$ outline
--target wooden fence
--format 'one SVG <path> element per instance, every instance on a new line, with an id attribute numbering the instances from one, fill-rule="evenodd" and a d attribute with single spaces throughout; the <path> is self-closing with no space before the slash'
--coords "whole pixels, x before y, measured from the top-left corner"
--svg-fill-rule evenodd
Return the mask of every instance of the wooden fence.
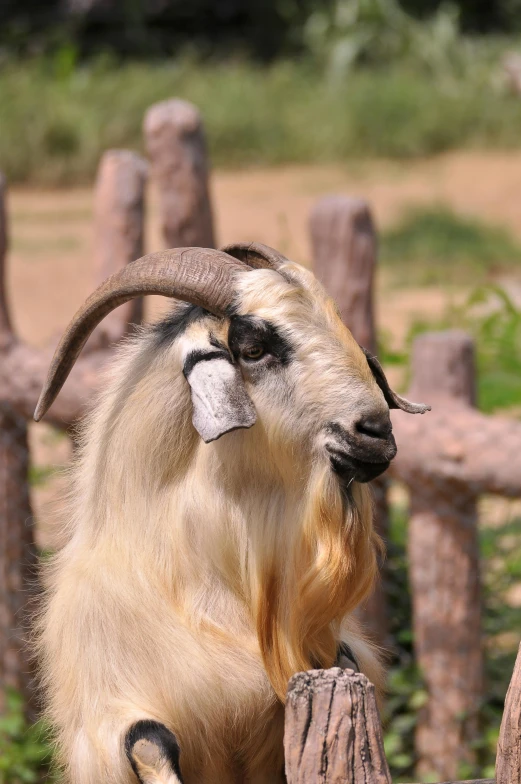
<path id="1" fill-rule="evenodd" d="M 286 777 L 289 784 L 391 784 L 391 777 L 384 750 L 382 731 L 373 686 L 364 675 L 347 670 L 333 669 L 300 673 L 294 676 L 289 683 L 285 717 L 285 755 Z M 507 696 L 499 741 L 496 768 L 496 779 L 478 779 L 466 784 L 519 784 L 521 780 L 521 645 Z M 459 784 L 453 781 L 444 784 Z"/>
<path id="2" fill-rule="evenodd" d="M 434 410 L 425 417 L 409 417 L 393 411 L 393 423 L 399 450 L 390 472 L 408 486 L 410 493 L 409 553 L 416 655 L 426 681 L 428 700 L 419 717 L 416 741 L 420 773 L 436 770 L 441 778 L 454 779 L 460 762 L 473 760 L 472 746 L 478 735 L 477 712 L 484 691 L 479 564 L 476 505 L 479 494 L 492 493 L 521 498 L 521 424 L 476 412 L 473 341 L 460 332 L 421 335 L 413 348 L 411 396 L 429 402 Z M 142 254 L 146 181 L 151 175 L 158 185 L 163 232 L 166 246 L 215 246 L 204 135 L 198 110 L 183 101 L 169 101 L 151 108 L 144 121 L 145 143 L 150 163 L 127 151 L 107 151 L 100 164 L 95 197 L 93 285 Z M 34 694 L 32 673 L 23 648 L 25 590 L 36 559 L 27 479 L 29 462 L 27 431 L 54 347 L 39 351 L 24 343 L 14 332 L 9 312 L 5 267 L 8 242 L 5 183 L 0 177 L 0 682 L 22 690 L 31 706 Z M 373 690 L 363 676 L 332 671 L 296 675 L 290 684 L 286 717 L 286 758 L 288 782 L 390 782 Z M 362 200 L 329 195 L 318 202 L 309 218 L 314 270 L 338 302 L 343 318 L 361 344 L 376 352 L 375 314 L 373 288 L 377 257 L 377 238 L 369 207 Z M 76 423 L 99 382 L 99 369 L 112 357 L 114 343 L 143 315 L 139 300 L 117 310 L 97 328 L 46 419 L 62 430 Z M 518 660 L 505 712 L 498 758 L 498 782 L 521 782 L 519 740 L 521 733 L 521 666 Z M 366 609 L 367 620 L 381 641 L 386 642 L 388 610 L 384 591 L 379 587 Z M 378 529 L 386 536 L 388 478 L 374 483 Z"/>

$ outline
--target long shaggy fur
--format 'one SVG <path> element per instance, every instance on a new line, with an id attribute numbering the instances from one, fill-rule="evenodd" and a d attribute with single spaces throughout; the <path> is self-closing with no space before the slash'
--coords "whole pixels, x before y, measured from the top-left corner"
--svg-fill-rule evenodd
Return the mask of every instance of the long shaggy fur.
<path id="1" fill-rule="evenodd" d="M 207 340 L 208 331 L 226 341 L 228 323 L 209 317 L 191 325 L 183 337 L 159 349 L 153 329 L 145 329 L 125 345 L 81 434 L 65 521 L 58 523 L 59 549 L 43 570 L 47 596 L 39 620 L 38 645 L 49 716 L 54 726 L 67 780 L 76 784 L 129 784 L 136 779 L 125 757 L 122 740 L 131 723 L 146 718 L 163 723 L 179 740 L 184 782 L 281 782 L 283 706 L 288 679 L 297 671 L 334 665 L 339 639 L 347 640 L 368 676 L 378 681 L 379 662 L 350 614 L 370 590 L 376 571 L 377 538 L 373 530 L 368 488 L 355 483 L 344 493 L 319 447 L 318 416 L 341 409 L 362 395 L 382 398 L 364 358 L 316 282 L 292 264 L 293 284 L 268 270 L 251 274 L 243 285 L 240 308 L 285 326 L 296 347 L 298 362 L 278 394 L 260 384 L 250 389 L 259 417 L 253 429 L 233 432 L 210 444 L 203 444 L 191 424 L 191 398 L 181 370 L 185 346 Z"/>

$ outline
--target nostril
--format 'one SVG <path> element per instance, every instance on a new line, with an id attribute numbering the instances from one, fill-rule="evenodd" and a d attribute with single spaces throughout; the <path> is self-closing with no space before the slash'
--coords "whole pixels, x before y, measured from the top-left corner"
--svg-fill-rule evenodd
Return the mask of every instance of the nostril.
<path id="1" fill-rule="evenodd" d="M 373 438 L 384 439 L 388 439 L 392 431 L 392 426 L 389 419 L 384 420 L 378 419 L 365 418 L 356 423 L 356 430 L 361 434 Z"/>

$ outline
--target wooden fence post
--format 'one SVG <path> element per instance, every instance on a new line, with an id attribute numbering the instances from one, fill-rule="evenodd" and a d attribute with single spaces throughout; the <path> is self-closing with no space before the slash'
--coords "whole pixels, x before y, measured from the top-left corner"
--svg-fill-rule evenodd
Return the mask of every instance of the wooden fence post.
<path id="1" fill-rule="evenodd" d="M 159 190 L 162 229 L 167 247 L 184 247 L 188 246 L 215 247 L 212 212 L 208 186 L 208 168 L 206 146 L 201 116 L 196 107 L 185 101 L 174 99 L 154 104 L 146 113 L 144 123 L 145 144 L 151 163 L 151 174 Z"/>
<path id="2" fill-rule="evenodd" d="M 369 206 L 365 201 L 345 196 L 334 195 L 324 197 L 318 201 L 311 212 L 310 225 L 314 272 L 338 305 L 342 319 L 359 343 L 372 352 L 376 353 L 376 341 L 373 294 L 373 287 L 377 256 L 377 237 Z"/>
<path id="3" fill-rule="evenodd" d="M 147 165 L 144 159 L 132 152 L 124 150 L 110 150 L 103 155 L 98 170 L 94 199 L 94 225 L 95 235 L 94 264 L 95 284 L 97 285 L 132 261 L 142 256 L 144 252 L 145 189 L 147 174 Z M 120 339 L 128 329 L 129 324 L 141 323 L 143 313 L 143 299 L 139 298 L 126 303 L 107 315 L 91 337 L 88 346 L 89 350 L 113 343 Z"/>
<path id="4" fill-rule="evenodd" d="M 35 715 L 33 668 L 27 649 L 29 588 L 35 579 L 36 553 L 33 531 L 33 518 L 30 504 L 28 483 L 29 453 L 26 421 L 4 401 L 0 401 L 0 713 L 5 695 L 2 687 L 12 687 L 24 695 L 27 715 L 32 719 Z"/>
<path id="5" fill-rule="evenodd" d="M 6 206 L 6 179 L 0 171 L 0 350 L 7 348 L 7 344 L 12 343 L 12 332 L 7 299 L 5 266 L 7 253 L 8 243 L 7 209 Z"/>
<path id="6" fill-rule="evenodd" d="M 472 742 L 477 736 L 477 714 L 483 691 L 483 658 L 481 634 L 481 596 L 479 546 L 477 525 L 476 492 L 468 482 L 458 481 L 457 475 L 438 477 L 419 473 L 416 481 L 409 485 L 411 493 L 411 512 L 409 524 L 409 556 L 413 611 L 413 625 L 416 656 L 427 686 L 428 700 L 419 715 L 415 746 L 419 757 L 418 772 L 420 777 L 435 773 L 441 778 L 455 778 L 460 762 L 473 762 Z M 423 335 L 416 340 L 413 351 L 413 381 L 410 394 L 457 414 L 458 408 L 475 404 L 474 354 L 472 340 L 465 333 L 450 331 Z M 459 443 L 447 444 L 447 460 L 458 460 Z"/>
<path id="7" fill-rule="evenodd" d="M 498 744 L 496 767 L 496 784 L 521 784 L 521 645 L 520 645 L 512 677 L 507 694 Z"/>
<path id="8" fill-rule="evenodd" d="M 33 522 L 29 497 L 28 478 L 29 457 L 26 421 L 4 400 L 0 400 L 0 713 L 5 708 L 5 693 L 3 687 L 12 687 L 22 692 L 26 698 L 27 715 L 32 718 L 35 712 L 32 668 L 24 641 L 27 633 L 27 610 L 29 578 L 34 576 L 36 557 L 33 534 Z M 0 361 L 15 341 L 11 328 L 7 304 L 5 269 L 5 262 L 7 247 L 7 223 L 5 199 L 5 180 L 0 174 Z"/>
<path id="9" fill-rule="evenodd" d="M 340 781 L 349 784 L 391 784 L 391 778 L 384 751 L 381 725 L 376 702 L 374 686 L 362 674 L 336 668 L 298 673 L 289 682 L 285 714 L 285 733 L 284 740 L 287 784 L 335 784 Z"/>
<path id="10" fill-rule="evenodd" d="M 377 354 L 377 343 L 374 312 L 374 281 L 377 259 L 377 236 L 369 206 L 364 200 L 340 195 L 332 195 L 321 198 L 315 205 L 310 216 L 310 230 L 314 272 L 338 305 L 342 319 L 359 343 L 373 353 Z M 388 640 L 388 611 L 385 593 L 384 580 L 379 580 L 363 609 L 363 618 L 377 641 L 384 646 Z M 388 481 L 384 476 L 372 482 L 375 505 L 375 525 L 379 534 L 385 539 L 388 532 L 388 508 L 387 495 Z M 385 576 L 385 562 L 381 567 L 381 573 Z"/>

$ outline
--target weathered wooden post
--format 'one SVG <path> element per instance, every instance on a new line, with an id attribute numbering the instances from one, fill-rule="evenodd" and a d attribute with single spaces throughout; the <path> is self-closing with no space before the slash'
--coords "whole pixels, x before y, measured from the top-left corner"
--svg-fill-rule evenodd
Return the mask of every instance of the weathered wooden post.
<path id="1" fill-rule="evenodd" d="M 330 195 L 320 199 L 313 208 L 310 218 L 310 230 L 314 272 L 339 306 L 341 317 L 359 343 L 373 353 L 377 354 L 377 343 L 374 310 L 374 281 L 377 259 L 377 236 L 369 205 L 364 200 L 340 195 Z M 363 617 L 379 644 L 386 644 L 388 636 L 388 612 L 383 582 L 378 582 L 364 608 Z M 375 502 L 375 526 L 385 540 L 388 530 L 387 479 L 383 477 L 371 483 Z M 382 572 L 386 567 L 382 563 Z"/>
<path id="2" fill-rule="evenodd" d="M 167 247 L 184 247 L 188 246 L 215 247 L 213 220 L 208 185 L 208 167 L 205 137 L 201 116 L 196 107 L 186 101 L 171 99 L 154 105 L 146 112 L 144 123 L 145 144 L 151 163 L 151 175 L 159 190 L 162 229 Z"/>
<path id="3" fill-rule="evenodd" d="M 7 209 L 6 206 L 6 181 L 4 176 L 0 171 L 0 351 L 7 346 L 4 344 L 10 344 L 13 340 L 7 299 L 5 266 L 7 253 L 8 243 Z"/>
<path id="4" fill-rule="evenodd" d="M 95 284 L 97 285 L 132 261 L 142 256 L 144 252 L 145 190 L 147 175 L 147 165 L 144 159 L 132 152 L 124 150 L 110 150 L 103 155 L 98 170 L 94 198 L 94 230 L 95 234 L 94 263 Z M 140 323 L 143 315 L 143 299 L 139 298 L 126 303 L 106 316 L 89 341 L 89 349 L 116 342 L 124 335 L 130 324 Z"/>
<path id="5" fill-rule="evenodd" d="M 498 744 L 496 767 L 496 784 L 521 784 L 521 645 L 520 645 L 512 677 L 507 694 Z"/>
<path id="6" fill-rule="evenodd" d="M 313 208 L 310 218 L 310 226 L 314 272 L 338 304 L 342 318 L 358 342 L 370 351 L 376 353 L 376 341 L 373 288 L 377 257 L 377 237 L 369 205 L 363 200 L 340 195 L 322 197 Z"/>
<path id="7" fill-rule="evenodd" d="M 34 539 L 33 519 L 29 496 L 28 474 L 29 466 L 29 452 L 26 421 L 6 402 L 0 400 L 0 713 L 4 696 L 3 687 L 11 687 L 21 692 L 25 697 L 27 714 L 31 717 L 35 717 L 33 669 L 26 644 L 29 625 L 28 620 L 28 604 L 30 600 L 30 587 L 35 581 L 36 551 Z"/>
<path id="8" fill-rule="evenodd" d="M 296 674 L 289 682 L 285 716 L 285 734 L 284 741 L 286 776 L 288 784 L 336 784 L 341 781 L 347 784 L 391 784 L 391 778 L 383 747 L 382 730 L 376 702 L 374 687 L 364 675 L 348 670 L 334 668 L 327 670 L 315 670 Z"/>
<path id="9" fill-rule="evenodd" d="M 416 480 L 410 483 L 409 559 L 413 609 L 414 641 L 417 659 L 425 680 L 429 699 L 420 714 L 417 727 L 416 746 L 419 759 L 418 772 L 420 777 L 435 773 L 441 778 L 455 778 L 460 763 L 473 761 L 472 741 L 476 739 L 478 711 L 483 692 L 483 653 L 482 648 L 480 567 L 476 504 L 478 491 L 465 479 L 460 482 L 456 471 L 446 476 L 428 474 L 418 460 Z M 410 395 L 413 399 L 423 399 L 456 418 L 459 411 L 475 404 L 475 377 L 473 344 L 471 338 L 458 331 L 422 335 L 416 340 L 413 351 L 413 379 Z M 447 432 L 447 460 L 457 462 L 463 446 Z"/>
<path id="10" fill-rule="evenodd" d="M 26 421 L 13 408 L 8 401 L 0 400 L 0 713 L 4 708 L 5 687 L 12 687 L 22 692 L 26 698 L 27 713 L 31 718 L 34 714 L 34 688 L 32 668 L 24 641 L 27 635 L 27 610 L 29 577 L 34 577 L 36 553 L 33 535 L 33 521 L 29 497 L 28 475 L 29 459 Z M 4 178 L 0 174 L 0 362 L 15 340 L 11 327 L 7 304 L 5 266 L 7 246 L 6 186 Z"/>

